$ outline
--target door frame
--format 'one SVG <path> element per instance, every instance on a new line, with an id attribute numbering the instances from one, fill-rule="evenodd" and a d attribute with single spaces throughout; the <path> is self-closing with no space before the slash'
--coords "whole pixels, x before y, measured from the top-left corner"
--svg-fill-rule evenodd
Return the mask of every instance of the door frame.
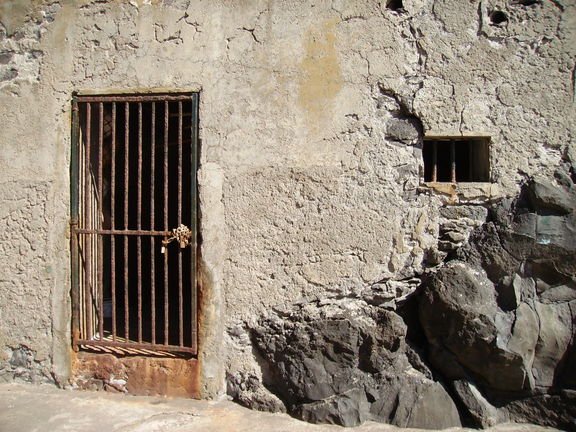
<path id="1" fill-rule="evenodd" d="M 71 199 L 70 203 L 71 213 L 70 227 L 71 241 L 72 346 L 76 352 L 84 346 L 105 347 L 113 351 L 122 348 L 133 348 L 137 350 L 167 351 L 186 353 L 196 355 L 198 351 L 198 279 L 197 274 L 198 240 L 198 188 L 197 181 L 199 140 L 198 135 L 198 128 L 199 92 L 180 93 L 111 94 L 97 95 L 82 95 L 74 94 L 72 100 L 72 138 L 70 172 L 71 186 Z M 122 230 L 89 229 L 81 226 L 80 195 L 82 162 L 80 158 L 82 153 L 81 124 L 79 105 L 83 103 L 99 105 L 100 127 L 102 129 L 102 104 L 111 102 L 128 104 L 135 103 L 162 102 L 184 100 L 191 100 L 191 128 L 190 135 L 191 161 L 191 222 L 191 257 L 190 264 L 192 309 L 191 326 L 191 347 L 184 347 L 181 342 L 178 346 L 155 343 L 145 343 L 141 340 L 135 343 L 131 342 L 126 338 L 124 342 L 103 340 L 102 323 L 104 315 L 99 316 L 100 333 L 99 340 L 85 339 L 81 327 L 82 305 L 80 299 L 82 265 L 80 255 L 81 236 L 94 235 L 100 240 L 104 235 L 134 235 L 139 236 L 143 232 Z M 173 236 L 173 232 L 168 230 L 152 231 L 148 234 L 167 239 Z M 99 302 L 103 301 L 103 286 L 97 286 L 100 293 Z M 104 314 L 102 302 L 98 313 Z M 101 150 L 98 164 L 102 164 Z M 98 145 L 102 148 L 101 134 Z M 100 171 L 99 180 L 103 176 Z"/>

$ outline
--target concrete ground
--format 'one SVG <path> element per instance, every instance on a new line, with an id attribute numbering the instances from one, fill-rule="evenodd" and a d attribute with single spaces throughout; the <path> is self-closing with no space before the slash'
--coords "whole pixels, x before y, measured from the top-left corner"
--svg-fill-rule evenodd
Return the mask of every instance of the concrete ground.
<path id="1" fill-rule="evenodd" d="M 19 384 L 0 384 L 0 432 L 62 432 L 66 431 L 83 432 L 205 432 L 231 431 L 238 432 L 305 432 L 353 431 L 358 432 L 415 432 L 417 429 L 401 429 L 393 426 L 370 422 L 355 428 L 346 428 L 328 425 L 314 425 L 296 420 L 284 414 L 275 414 L 252 411 L 229 401 L 201 401 L 186 399 L 170 399 L 154 397 L 141 397 L 101 392 L 90 392 L 58 389 L 50 386 L 38 386 Z M 556 430 L 531 425 L 503 424 L 488 430 L 495 432 L 549 432 Z M 455 432 L 472 431 L 471 429 L 452 428 L 447 430 Z"/>

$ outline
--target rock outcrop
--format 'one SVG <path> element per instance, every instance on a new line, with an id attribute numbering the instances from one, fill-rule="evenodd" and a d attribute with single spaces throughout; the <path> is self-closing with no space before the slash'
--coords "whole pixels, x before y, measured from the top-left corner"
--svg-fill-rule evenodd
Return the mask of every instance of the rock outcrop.
<path id="1" fill-rule="evenodd" d="M 484 426 L 495 421 L 494 410 L 485 404 L 484 396 L 514 420 L 531 421 L 567 428 L 574 428 L 574 413 L 567 408 L 573 403 L 574 373 L 570 361 L 574 359 L 576 303 L 576 214 L 576 189 L 571 181 L 565 179 L 563 186 L 535 180 L 528 181 L 517 200 L 500 203 L 491 210 L 491 220 L 474 232 L 469 243 L 456 251 L 451 259 L 424 282 L 420 300 L 420 320 L 429 345 L 429 358 L 433 369 L 454 382 L 457 396 L 477 423 Z M 472 399 L 467 385 L 474 385 L 483 393 Z"/>
<path id="2" fill-rule="evenodd" d="M 253 338 L 268 374 L 264 376 L 266 386 L 283 400 L 290 413 L 304 420 L 316 423 L 334 423 L 346 426 L 355 426 L 368 419 L 390 423 L 404 427 L 425 427 L 439 429 L 460 425 L 459 415 L 454 403 L 442 385 L 434 379 L 418 353 L 406 341 L 406 325 L 397 313 L 370 305 L 360 299 L 346 298 L 294 305 L 291 309 L 280 311 L 261 321 L 259 326 L 253 329 Z"/>
<path id="3" fill-rule="evenodd" d="M 286 411 L 299 418 L 316 423 L 333 423 L 352 427 L 368 419 L 402 426 L 439 429 L 466 424 L 485 428 L 509 420 L 544 424 L 571 430 L 575 428 L 576 377 L 573 366 L 576 359 L 575 329 L 576 305 L 576 188 L 570 178 L 561 175 L 557 185 L 535 180 L 526 183 L 517 199 L 502 201 L 489 208 L 487 221 L 471 231 L 469 241 L 447 248 L 445 262 L 410 280 L 423 281 L 415 294 L 399 292 L 395 302 L 375 288 L 358 290 L 356 294 L 295 304 L 271 312 L 250 328 L 250 334 L 262 371 L 262 382 L 252 376 L 250 380 L 229 379 L 230 395 L 245 405 L 272 411 Z M 477 220 L 485 218 L 486 210 L 465 207 L 464 214 L 478 214 Z M 447 208 L 443 213 L 455 221 L 461 210 Z"/>

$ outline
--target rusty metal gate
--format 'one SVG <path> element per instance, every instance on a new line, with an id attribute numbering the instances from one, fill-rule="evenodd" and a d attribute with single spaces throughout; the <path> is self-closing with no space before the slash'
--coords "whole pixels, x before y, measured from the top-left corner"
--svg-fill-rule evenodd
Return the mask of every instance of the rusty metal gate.
<path id="1" fill-rule="evenodd" d="M 124 354 L 197 353 L 197 293 L 196 289 L 197 201 L 198 93 L 170 94 L 73 96 L 71 180 L 72 322 L 73 348 Z"/>

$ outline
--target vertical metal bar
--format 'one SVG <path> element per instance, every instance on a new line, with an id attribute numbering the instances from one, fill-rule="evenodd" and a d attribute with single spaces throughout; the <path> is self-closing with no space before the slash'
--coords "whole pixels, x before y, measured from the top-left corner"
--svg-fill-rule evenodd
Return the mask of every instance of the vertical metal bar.
<path id="1" fill-rule="evenodd" d="M 92 324 L 93 334 L 92 339 L 95 339 L 98 328 L 97 314 L 98 288 L 98 283 L 97 278 L 98 274 L 97 257 L 97 249 L 98 235 L 90 235 L 91 261 L 91 285 L 92 307 Z M 92 171 L 92 180 L 93 182 L 91 192 L 91 215 L 90 219 L 93 227 L 97 228 L 98 221 L 97 204 L 97 169 L 96 162 L 91 160 Z"/>
<path id="2" fill-rule="evenodd" d="M 137 198 L 137 229 L 141 231 L 142 211 L 142 102 L 138 102 L 138 151 Z M 138 342 L 142 343 L 142 267 L 141 244 L 141 236 L 137 235 L 137 276 L 138 278 L 137 283 L 138 297 L 137 301 L 138 305 Z"/>
<path id="3" fill-rule="evenodd" d="M 84 227 L 90 229 L 94 227 L 89 226 L 89 215 L 91 215 L 90 207 L 91 187 L 90 165 L 91 145 L 91 103 L 86 103 L 86 142 L 84 156 L 84 171 L 85 193 L 84 202 L 85 206 L 84 223 L 87 225 Z M 91 339 L 93 334 L 92 329 L 92 296 L 91 263 L 91 236 L 86 237 L 85 258 L 85 298 L 86 332 L 85 339 Z"/>
<path id="4" fill-rule="evenodd" d="M 483 150 L 482 141 L 478 142 L 478 146 L 473 145 L 475 141 L 471 140 L 467 142 L 461 144 L 465 144 L 466 156 L 467 172 L 468 176 L 466 180 L 469 181 L 474 181 L 480 178 L 484 179 L 483 170 L 483 164 L 476 165 L 476 163 L 479 163 L 484 160 L 482 157 L 478 157 L 478 152 L 483 155 Z"/>
<path id="5" fill-rule="evenodd" d="M 182 166 L 183 162 L 182 123 L 182 101 L 178 101 L 178 199 L 177 197 L 178 205 L 178 227 L 182 222 Z M 183 291 L 182 268 L 182 249 L 178 249 L 178 297 L 179 319 L 179 342 L 180 346 L 183 346 L 183 335 L 184 331 L 183 320 Z"/>
<path id="6" fill-rule="evenodd" d="M 80 337 L 79 333 L 80 329 L 80 305 L 79 284 L 80 286 L 79 264 L 78 235 L 76 231 L 79 221 L 79 145 L 79 110 L 76 96 L 72 97 L 72 122 L 71 145 L 70 177 L 71 179 L 70 201 L 71 215 L 70 227 L 71 247 L 71 282 L 72 304 L 72 341 L 74 349 L 77 349 L 77 341 Z"/>
<path id="7" fill-rule="evenodd" d="M 191 120 L 191 211 L 190 228 L 192 232 L 192 242 L 190 254 L 190 260 L 191 306 L 191 347 L 196 349 L 197 343 L 197 319 L 196 315 L 197 311 L 196 295 L 197 297 L 196 280 L 197 224 L 197 176 L 198 138 L 198 103 L 199 95 L 196 93 L 192 95 Z"/>
<path id="8" fill-rule="evenodd" d="M 111 180 L 110 193 L 111 197 L 110 212 L 110 221 L 111 229 L 115 229 L 115 211 L 116 163 L 116 102 L 112 102 L 111 146 Z M 112 340 L 116 342 L 116 335 L 117 331 L 116 322 L 116 292 L 115 259 L 115 237 L 113 234 L 111 237 L 111 290 L 112 312 Z"/>
<path id="9" fill-rule="evenodd" d="M 86 275 L 85 257 L 86 243 L 87 235 L 78 235 L 79 261 L 79 287 L 78 291 L 79 295 L 79 339 L 84 339 L 86 335 L 86 314 L 85 309 Z M 83 119 L 79 118 L 79 141 L 78 145 L 79 175 L 79 198 L 78 209 L 79 213 L 78 228 L 85 228 L 85 212 L 86 208 L 85 187 L 85 138 L 84 136 L 85 132 L 80 125 Z"/>
<path id="10" fill-rule="evenodd" d="M 154 203 L 155 197 L 155 149 L 156 119 L 156 103 L 152 101 L 151 114 L 151 164 L 150 187 L 150 230 L 155 230 L 155 207 Z M 151 282 L 151 343 L 156 344 L 156 313 L 155 306 L 156 302 L 155 291 L 155 245 L 154 236 L 150 236 L 150 244 L 151 258 L 150 262 Z"/>
<path id="11" fill-rule="evenodd" d="M 97 193 L 98 205 L 97 210 L 99 225 L 102 228 L 104 215 L 103 177 L 103 121 L 104 113 L 103 104 L 101 101 L 99 105 L 98 142 L 98 170 Z M 104 301 L 103 264 L 103 235 L 97 235 L 97 248 L 96 252 L 97 256 L 97 276 L 98 304 L 98 319 L 99 339 L 103 341 L 104 325 Z"/>
<path id="12" fill-rule="evenodd" d="M 168 147 L 169 129 L 168 131 L 169 123 L 169 105 L 168 101 L 165 101 L 164 106 L 164 162 L 163 166 L 164 170 L 164 201 L 163 205 L 164 213 L 164 230 L 168 232 Z M 164 254 L 164 343 L 169 344 L 169 324 L 168 319 L 169 307 L 168 303 L 169 299 L 168 290 L 169 289 L 168 284 L 169 280 L 168 275 L 168 250 L 166 250 Z"/>
<path id="13" fill-rule="evenodd" d="M 128 230 L 129 213 L 128 202 L 129 180 L 129 102 L 125 102 L 125 124 L 124 151 L 124 196 L 124 229 Z M 128 274 L 128 251 L 129 245 L 128 236 L 123 236 L 124 254 L 124 308 L 125 315 L 124 319 L 125 329 L 125 338 L 127 342 L 129 339 L 129 297 Z"/>
<path id="14" fill-rule="evenodd" d="M 85 339 L 87 334 L 85 322 L 86 318 L 85 303 L 86 267 L 85 263 L 86 235 L 78 235 L 79 259 L 79 310 L 80 314 L 79 329 L 79 339 Z M 82 117 L 79 120 L 79 142 L 78 146 L 79 154 L 79 202 L 78 207 L 79 213 L 78 228 L 86 228 L 85 215 L 86 206 L 85 189 L 85 131 L 82 122 L 86 118 Z"/>
<path id="15" fill-rule="evenodd" d="M 454 183 L 456 182 L 456 170 L 455 149 L 455 142 L 454 140 L 450 140 L 450 154 L 451 174 L 451 182 Z"/>
<path id="16" fill-rule="evenodd" d="M 433 141 L 432 146 L 433 144 L 433 152 L 432 171 L 432 182 L 437 182 L 437 141 Z"/>

